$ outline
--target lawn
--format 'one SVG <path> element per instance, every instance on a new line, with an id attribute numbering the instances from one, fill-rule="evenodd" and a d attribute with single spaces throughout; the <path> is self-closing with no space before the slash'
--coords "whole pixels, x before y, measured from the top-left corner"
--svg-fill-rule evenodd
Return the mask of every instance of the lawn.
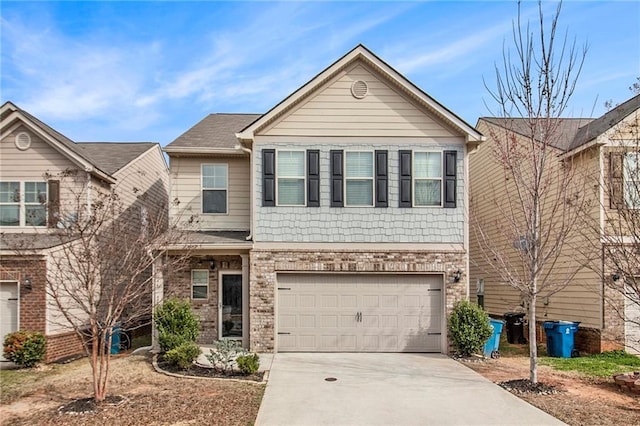
<path id="1" fill-rule="evenodd" d="M 575 371 L 590 377 L 609 377 L 616 373 L 623 373 L 635 371 L 640 371 L 640 358 L 622 351 L 612 351 L 599 354 L 587 355 L 574 358 L 562 358 L 540 357 L 540 364 L 550 366 L 556 370 L 565 371 Z"/>

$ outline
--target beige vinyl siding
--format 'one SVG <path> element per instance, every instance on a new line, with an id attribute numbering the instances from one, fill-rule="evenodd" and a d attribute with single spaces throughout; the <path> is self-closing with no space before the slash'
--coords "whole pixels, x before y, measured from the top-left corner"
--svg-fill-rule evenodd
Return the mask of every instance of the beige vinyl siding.
<path id="1" fill-rule="evenodd" d="M 501 282 L 499 276 L 490 266 L 480 246 L 479 239 L 478 224 L 483 224 L 483 229 L 495 247 L 512 247 L 513 241 L 507 241 L 506 226 L 500 220 L 500 210 L 496 205 L 505 207 L 510 184 L 505 185 L 504 176 L 500 166 L 495 162 L 490 129 L 484 121 L 477 128 L 490 138 L 470 156 L 469 178 L 471 199 L 470 244 L 470 279 L 471 299 L 476 300 L 475 288 L 478 279 L 484 279 L 485 287 L 484 297 L 485 309 L 492 314 L 499 315 L 516 310 L 522 310 L 520 295 L 516 290 Z M 602 301 L 599 295 L 601 284 L 597 273 L 583 268 L 565 289 L 547 298 L 539 297 L 537 308 L 538 321 L 553 320 L 563 320 L 580 321 L 582 326 L 602 328 Z M 561 280 L 574 271 L 581 256 L 566 244 L 550 278 L 557 281 Z M 593 198 L 591 216 L 598 218 L 597 187 L 598 156 L 589 154 L 581 158 L 577 158 L 573 166 L 581 171 L 587 168 L 596 167 L 595 184 L 590 185 L 590 193 Z M 585 230 L 585 235 L 574 235 L 571 245 L 575 247 L 582 240 L 584 248 L 598 240 L 597 230 Z M 598 257 L 597 248 L 593 254 Z M 510 259 L 515 261 L 517 254 Z"/>
<path id="2" fill-rule="evenodd" d="M 196 230 L 248 230 L 250 225 L 250 165 L 248 157 L 200 157 L 196 158 L 182 157 L 171 157 L 170 164 L 171 186 L 171 201 L 176 200 L 179 204 L 171 206 L 171 221 L 183 224 L 193 216 L 197 218 L 195 226 Z M 201 175 L 201 164 L 220 164 L 222 163 L 228 164 L 228 195 L 227 214 L 202 214 L 201 205 L 202 200 Z"/>
<path id="3" fill-rule="evenodd" d="M 458 136 L 452 130 L 444 126 L 434 117 L 429 116 L 406 97 L 393 88 L 376 74 L 363 65 L 359 64 L 339 74 L 337 78 L 327 84 L 300 106 L 268 128 L 259 132 L 261 135 L 276 136 L 294 135 L 299 136 L 382 136 L 405 137 L 443 137 Z M 362 99 L 355 98 L 350 91 L 353 81 L 364 80 L 368 86 L 368 95 Z"/>

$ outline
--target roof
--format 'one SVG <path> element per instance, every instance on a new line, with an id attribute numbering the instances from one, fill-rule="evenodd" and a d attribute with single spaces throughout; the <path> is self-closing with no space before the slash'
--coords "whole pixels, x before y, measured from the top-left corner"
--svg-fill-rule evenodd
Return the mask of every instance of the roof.
<path id="1" fill-rule="evenodd" d="M 479 142 L 485 139 L 483 135 L 462 119 L 419 88 L 363 45 L 360 44 L 336 61 L 267 112 L 245 127 L 238 134 L 238 138 L 244 140 L 252 140 L 255 132 L 282 116 L 311 95 L 326 82 L 346 67 L 357 61 L 361 61 L 373 68 L 398 88 L 425 108 L 439 116 L 445 122 L 454 129 L 466 136 L 468 141 Z"/>
<path id="2" fill-rule="evenodd" d="M 64 244 L 75 239 L 75 238 L 65 234 L 37 233 L 0 233 L 0 250 L 16 251 L 18 255 L 20 251 L 26 251 L 47 249 Z"/>
<path id="3" fill-rule="evenodd" d="M 130 143 L 126 142 L 83 142 L 77 144 L 78 149 L 95 164 L 104 171 L 112 175 L 145 152 L 158 144 L 150 142 L 134 142 Z"/>
<path id="4" fill-rule="evenodd" d="M 205 148 L 234 149 L 239 142 L 235 135 L 238 132 L 261 116 L 261 114 L 232 114 L 219 113 L 215 114 L 210 114 L 165 147 L 166 152 L 178 151 L 184 148 Z"/>
<path id="5" fill-rule="evenodd" d="M 252 245 L 252 241 L 246 239 L 250 236 L 250 231 L 187 231 L 181 236 L 179 245 L 178 243 L 167 248 L 178 250 L 186 248 L 198 249 L 199 248 L 210 249 L 218 247 L 221 248 L 250 248 Z"/>

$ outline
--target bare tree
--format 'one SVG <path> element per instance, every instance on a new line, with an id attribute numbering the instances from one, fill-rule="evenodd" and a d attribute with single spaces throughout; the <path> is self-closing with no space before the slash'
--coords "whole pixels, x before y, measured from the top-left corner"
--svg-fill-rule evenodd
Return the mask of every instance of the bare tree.
<path id="1" fill-rule="evenodd" d="M 491 192 L 484 201 L 491 205 L 491 214 L 485 215 L 476 209 L 478 200 L 475 196 L 471 206 L 471 217 L 474 239 L 491 274 L 519 293 L 526 309 L 529 324 L 530 380 L 537 384 L 536 308 L 539 298 L 547 298 L 568 286 L 584 264 L 566 255 L 567 243 L 577 235 L 577 219 L 589 207 L 585 187 L 571 163 L 560 161 L 557 156 L 562 152 L 564 122 L 562 118 L 569 104 L 586 54 L 586 46 L 582 49 L 558 33 L 561 2 L 549 20 L 544 16 L 542 3 L 538 3 L 538 20 L 534 28 L 522 19 L 520 2 L 517 17 L 513 25 L 512 47 L 504 47 L 502 63 L 495 67 L 496 82 L 494 89 L 484 83 L 497 106 L 496 119 L 486 119 L 487 129 L 482 128 L 492 142 L 492 161 L 499 175 L 493 177 Z"/>
<path id="2" fill-rule="evenodd" d="M 94 187 L 89 198 L 88 185 L 74 185 L 76 171 L 68 171 L 54 178 L 67 190 L 58 215 L 58 229 L 48 237 L 56 239 L 48 258 L 46 289 L 50 302 L 48 307 L 50 324 L 62 330 L 73 330 L 81 341 L 91 364 L 94 400 L 103 401 L 107 395 L 112 341 L 116 328 L 126 330 L 150 323 L 152 308 L 151 294 L 154 277 L 153 264 L 160 259 L 164 266 L 179 269 L 188 255 L 188 249 L 180 256 L 167 256 L 161 248 L 179 242 L 182 233 L 167 223 L 168 206 L 159 204 L 152 196 L 154 187 L 143 193 L 135 189 L 136 194 L 122 194 L 117 187 Z M 32 237 L 24 235 L 14 240 L 14 252 L 26 258 L 35 251 L 30 248 Z M 135 199 L 132 203 L 122 200 L 128 196 Z"/>

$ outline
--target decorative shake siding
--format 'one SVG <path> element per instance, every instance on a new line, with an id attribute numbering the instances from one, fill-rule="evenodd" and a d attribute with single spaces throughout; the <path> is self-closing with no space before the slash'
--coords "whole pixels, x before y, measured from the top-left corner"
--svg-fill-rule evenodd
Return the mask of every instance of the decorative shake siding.
<path id="1" fill-rule="evenodd" d="M 304 139 L 280 138 L 288 141 L 283 143 L 261 142 L 255 150 L 256 166 L 255 176 L 262 176 L 261 149 L 291 150 L 320 149 L 320 207 L 286 206 L 263 207 L 259 204 L 262 197 L 262 179 L 255 179 L 255 198 L 258 204 L 254 233 L 254 241 L 265 242 L 402 243 L 464 243 L 464 149 L 461 141 L 453 137 L 442 140 L 430 139 L 421 142 L 415 139 L 408 140 L 371 138 L 368 142 L 341 140 L 341 143 L 315 138 L 310 143 Z M 399 150 L 432 151 L 457 150 L 457 208 L 429 207 L 399 208 Z M 334 149 L 371 151 L 388 150 L 388 207 L 330 207 L 330 152 Z"/>
<path id="2" fill-rule="evenodd" d="M 275 307 L 278 303 L 275 299 L 278 272 L 331 273 L 391 273 L 400 277 L 402 274 L 423 273 L 444 274 L 445 306 L 445 316 L 448 317 L 455 303 L 465 298 L 467 293 L 467 279 L 466 272 L 467 256 L 464 251 L 425 252 L 417 251 L 392 251 L 359 250 L 347 251 L 267 250 L 255 249 L 250 252 L 250 282 L 250 320 L 251 350 L 258 352 L 271 352 L 275 350 Z M 451 277 L 459 269 L 463 273 L 459 283 L 454 283 Z"/>

